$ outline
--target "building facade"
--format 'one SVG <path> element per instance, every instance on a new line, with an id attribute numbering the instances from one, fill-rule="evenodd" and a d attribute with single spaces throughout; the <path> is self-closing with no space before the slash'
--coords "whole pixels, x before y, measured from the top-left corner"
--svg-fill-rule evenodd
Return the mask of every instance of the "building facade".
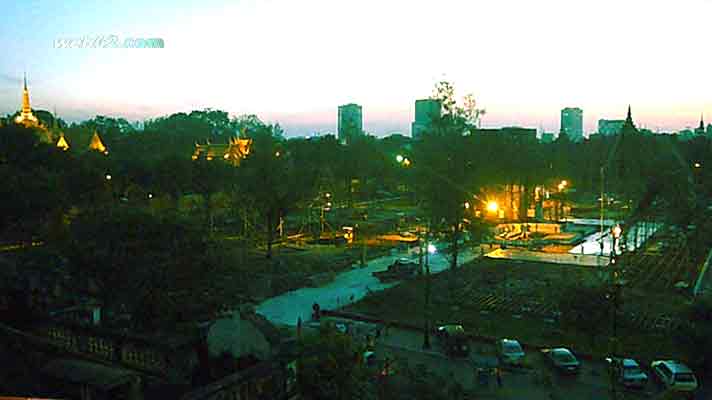
<path id="1" fill-rule="evenodd" d="M 350 143 L 353 137 L 363 135 L 363 126 L 362 107 L 357 104 L 352 103 L 344 105 L 338 107 L 338 112 L 337 129 L 339 141 L 346 144 Z"/>
<path id="2" fill-rule="evenodd" d="M 441 104 L 439 100 L 431 99 L 422 99 L 420 100 L 416 100 L 415 105 L 415 119 L 411 127 L 411 135 L 413 139 L 420 139 L 424 133 L 426 133 L 432 126 L 432 121 L 441 117 Z"/>
<path id="3" fill-rule="evenodd" d="M 210 161 L 214 159 L 220 159 L 234 166 L 239 166 L 242 159 L 246 158 L 249 155 L 252 143 L 252 139 L 230 138 L 227 144 L 210 144 L 212 143 L 200 144 L 196 143 L 194 152 L 192 156 L 192 160 L 204 159 Z"/>
<path id="4" fill-rule="evenodd" d="M 602 135 L 615 135 L 620 133 L 623 126 L 626 120 L 613 120 L 599 119 L 598 124 L 598 133 Z"/>
<path id="5" fill-rule="evenodd" d="M 475 134 L 486 135 L 499 135 L 499 137 L 505 139 L 506 142 L 510 144 L 532 144 L 537 143 L 537 130 L 534 128 L 510 127 L 505 127 L 503 128 L 482 128 L 474 130 Z"/>
<path id="6" fill-rule="evenodd" d="M 561 112 L 561 132 L 565 133 L 572 141 L 579 142 L 583 140 L 583 111 L 579 108 L 564 108 Z"/>

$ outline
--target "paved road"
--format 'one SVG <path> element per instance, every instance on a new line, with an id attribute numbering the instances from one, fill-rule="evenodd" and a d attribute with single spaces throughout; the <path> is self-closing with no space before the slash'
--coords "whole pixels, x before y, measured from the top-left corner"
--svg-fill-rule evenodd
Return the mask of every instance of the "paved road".
<path id="1" fill-rule="evenodd" d="M 379 291 L 396 285 L 398 282 L 384 284 L 372 276 L 372 272 L 386 270 L 389 265 L 398 258 L 404 257 L 413 259 L 417 262 L 417 255 L 409 251 L 401 251 L 388 256 L 369 261 L 368 265 L 362 269 L 357 263 L 353 265 L 351 270 L 340 273 L 333 282 L 319 288 L 304 288 L 289 292 L 266 300 L 256 307 L 256 311 L 274 323 L 283 325 L 296 326 L 298 318 L 307 321 L 311 319 L 312 306 L 316 301 L 322 309 L 337 309 L 360 300 L 370 292 Z M 449 268 L 450 258 L 438 252 L 430 255 L 430 268 L 432 273 L 437 273 Z M 480 255 L 479 251 L 465 251 L 458 256 L 459 265 L 468 262 Z"/>

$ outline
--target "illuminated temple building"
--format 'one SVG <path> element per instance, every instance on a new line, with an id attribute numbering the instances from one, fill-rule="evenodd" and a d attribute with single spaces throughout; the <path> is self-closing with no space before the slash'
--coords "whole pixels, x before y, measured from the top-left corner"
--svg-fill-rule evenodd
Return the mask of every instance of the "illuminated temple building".
<path id="1" fill-rule="evenodd" d="M 33 112 L 30 104 L 29 93 L 26 76 L 23 78 L 24 87 L 23 85 L 22 106 L 19 114 L 15 117 L 14 122 L 27 128 L 35 129 L 41 141 L 48 143 L 53 143 L 53 137 L 52 133 L 37 117 Z"/>
<path id="2" fill-rule="evenodd" d="M 205 144 L 195 144 L 195 150 L 192 156 L 192 160 L 204 159 L 206 160 L 221 159 L 235 166 L 239 166 L 241 160 L 245 158 L 249 154 L 252 141 L 251 139 L 230 138 L 228 144 L 212 144 L 208 142 Z"/>
<path id="3" fill-rule="evenodd" d="M 104 154 L 108 154 L 108 150 L 101 140 L 99 136 L 97 131 L 94 131 L 94 133 L 91 139 L 91 141 L 89 145 L 89 150 L 96 151 Z"/>

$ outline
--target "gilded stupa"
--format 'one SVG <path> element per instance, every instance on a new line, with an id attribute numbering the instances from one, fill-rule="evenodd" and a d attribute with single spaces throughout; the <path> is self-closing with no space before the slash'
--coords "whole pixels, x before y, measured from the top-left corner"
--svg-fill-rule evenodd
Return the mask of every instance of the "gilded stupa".
<path id="1" fill-rule="evenodd" d="M 94 131 L 89 147 L 89 150 L 96 151 L 97 151 L 104 154 L 108 154 L 108 150 L 101 140 L 99 136 L 97 131 Z"/>
<path id="2" fill-rule="evenodd" d="M 22 108 L 20 113 L 15 119 L 15 123 L 22 125 L 29 128 L 37 128 L 41 126 L 40 122 L 36 116 L 32 112 L 30 104 L 29 93 L 27 85 L 27 80 L 25 75 L 24 78 L 24 83 L 22 101 Z"/>

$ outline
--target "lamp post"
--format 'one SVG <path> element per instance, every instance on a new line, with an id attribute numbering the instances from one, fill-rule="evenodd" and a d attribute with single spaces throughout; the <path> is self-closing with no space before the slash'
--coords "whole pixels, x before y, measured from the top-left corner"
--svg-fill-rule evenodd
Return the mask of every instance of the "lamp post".
<path id="1" fill-rule="evenodd" d="M 611 278 L 612 292 L 611 294 L 613 303 L 612 324 L 613 331 L 612 346 L 612 355 L 617 356 L 618 343 L 617 330 L 617 316 L 619 305 L 619 300 L 620 292 L 622 288 L 622 284 L 620 280 L 620 273 L 621 269 L 617 261 L 616 245 L 623 232 L 621 227 L 617 223 L 611 230 L 613 242 L 611 253 L 610 278 Z M 612 371 L 611 381 L 612 396 L 614 400 L 617 399 L 617 390 L 614 376 Z"/>
<path id="2" fill-rule="evenodd" d="M 430 334 L 430 289 L 430 276 L 429 257 L 428 255 L 430 251 L 429 236 L 429 229 L 427 229 L 425 237 L 425 245 L 420 247 L 421 258 L 424 249 L 425 253 L 425 305 L 424 309 L 425 319 L 424 328 L 423 349 L 430 349 L 431 346 L 429 332 Z"/>

